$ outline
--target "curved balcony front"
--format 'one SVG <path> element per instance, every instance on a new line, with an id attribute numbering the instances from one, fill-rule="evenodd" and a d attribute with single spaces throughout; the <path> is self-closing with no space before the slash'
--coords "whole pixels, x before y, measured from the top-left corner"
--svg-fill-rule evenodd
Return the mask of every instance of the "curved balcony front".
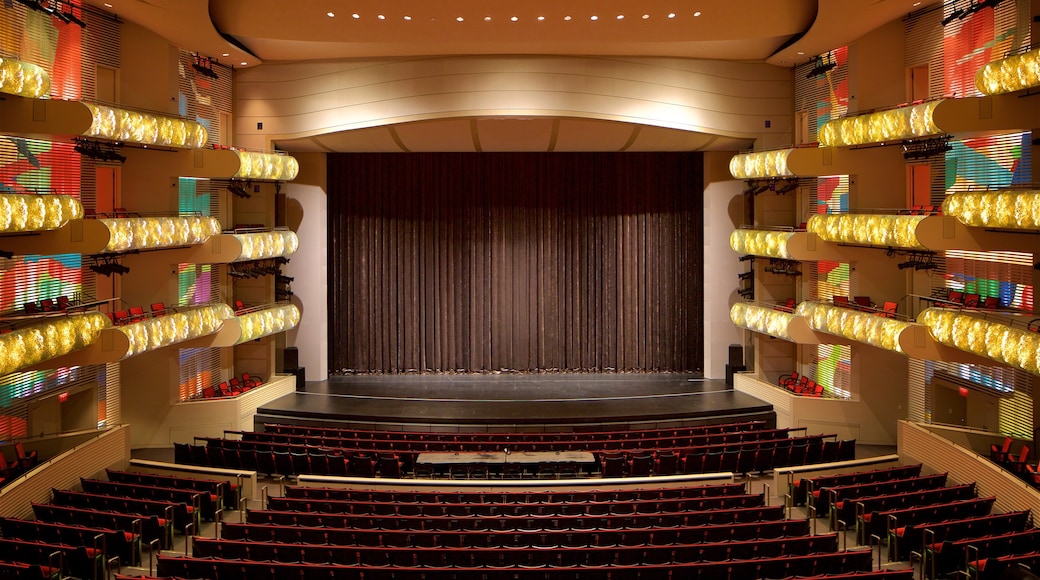
<path id="1" fill-rule="evenodd" d="M 173 248 L 199 245 L 220 233 L 220 225 L 216 218 L 193 216 L 159 216 L 104 219 L 71 219 L 61 228 L 25 235 L 4 238 L 2 248 L 17 254 L 46 254 L 78 253 L 87 255 Z"/>
<path id="2" fill-rule="evenodd" d="M 205 146 L 208 140 L 208 132 L 202 124 L 194 121 L 147 112 L 114 107 L 92 103 L 82 103 L 91 112 L 92 122 L 90 126 L 82 135 L 86 137 L 146 145 L 188 149 L 199 149 Z"/>
<path id="3" fill-rule="evenodd" d="M 0 194 L 0 233 L 16 233 L 49 231 L 58 229 L 66 225 L 71 219 L 81 219 L 85 213 L 78 199 L 65 195 Z"/>
<path id="4" fill-rule="evenodd" d="M 923 311 L 918 317 L 918 323 L 927 327 L 930 335 L 936 342 L 1006 365 L 1021 369 L 1040 376 L 1040 333 L 1030 329 L 1029 321 L 1036 315 L 996 315 L 991 312 L 930 308 Z"/>
<path id="5" fill-rule="evenodd" d="M 287 228 L 269 231 L 240 233 L 226 233 L 214 236 L 201 245 L 183 250 L 175 250 L 171 257 L 175 262 L 202 264 L 229 263 L 291 256 L 299 248 L 299 237 Z"/>
<path id="6" fill-rule="evenodd" d="M 821 144 L 828 147 L 837 147 L 901 141 L 907 139 L 916 139 L 939 135 L 945 132 L 933 119 L 933 112 L 942 101 L 930 101 L 914 105 L 870 113 L 845 117 L 828 121 L 818 130 L 818 137 Z"/>
<path id="7" fill-rule="evenodd" d="M 231 177 L 241 179 L 275 181 L 292 181 L 299 173 L 299 162 L 292 155 L 283 154 L 256 152 L 236 149 L 234 151 L 240 162 L 239 170 Z"/>
<path id="8" fill-rule="evenodd" d="M 0 335 L 0 375 L 4 375 L 43 364 L 48 364 L 66 355 L 86 348 L 96 343 L 101 335 L 102 330 L 110 326 L 109 318 L 100 313 L 95 312 L 72 315 L 49 317 L 37 324 Z M 67 365 L 55 364 L 51 368 Z"/>
<path id="9" fill-rule="evenodd" d="M 903 354 L 899 341 L 899 335 L 911 324 L 900 320 L 820 302 L 802 302 L 795 308 L 795 315 L 805 318 L 809 327 L 813 330 L 844 338 L 848 340 Z"/>
<path id="10" fill-rule="evenodd" d="M 807 147 L 765 151 L 735 155 L 730 162 L 730 173 L 736 179 L 753 179 L 799 177 L 815 177 L 861 173 L 866 168 L 884 166 L 894 163 L 903 163 L 902 151 L 897 148 L 876 147 L 872 148 L 849 149 L 830 147 Z"/>
<path id="11" fill-rule="evenodd" d="M 974 227 L 1016 230 L 1040 230 L 1040 191 L 1030 190 L 995 190 L 954 193 L 946 196 L 942 204 L 943 214 L 955 218 L 964 225 Z"/>
<path id="12" fill-rule="evenodd" d="M 767 305 L 745 302 L 738 302 L 731 307 L 730 316 L 735 325 L 752 331 L 799 344 L 851 344 L 851 341 L 845 338 L 823 333 L 819 333 L 809 327 L 806 319 L 786 310 L 778 309 L 776 305 Z"/>
<path id="13" fill-rule="evenodd" d="M 881 247 L 895 247 L 922 250 L 929 249 L 917 240 L 916 231 L 917 225 L 928 216 L 921 215 L 850 214 L 849 214 L 812 215 L 807 222 L 807 230 L 826 242 Z"/>
<path id="14" fill-rule="evenodd" d="M 49 75 L 45 69 L 36 65 L 13 58 L 0 57 L 0 93 L 4 93 L 32 99 L 41 99 L 48 96 L 51 83 Z"/>
<path id="15" fill-rule="evenodd" d="M 859 252 L 857 248 L 849 248 L 823 242 L 815 233 L 805 231 L 773 230 L 746 228 L 738 228 L 731 233 L 730 240 L 731 249 L 742 255 L 748 254 L 762 257 L 804 261 L 832 260 L 837 261 L 850 261 L 856 259 Z"/>
<path id="16" fill-rule="evenodd" d="M 1040 86 L 1040 47 L 1020 54 L 1011 55 L 1003 59 L 988 63 L 978 70 L 975 77 L 975 85 L 979 92 L 985 95 L 999 95 L 1018 91 Z"/>
<path id="17" fill-rule="evenodd" d="M 255 309 L 244 312 L 237 316 L 238 322 L 241 329 L 241 335 L 235 344 L 240 344 L 292 329 L 296 327 L 300 320 L 300 312 L 297 306 L 293 304 L 285 303 Z"/>

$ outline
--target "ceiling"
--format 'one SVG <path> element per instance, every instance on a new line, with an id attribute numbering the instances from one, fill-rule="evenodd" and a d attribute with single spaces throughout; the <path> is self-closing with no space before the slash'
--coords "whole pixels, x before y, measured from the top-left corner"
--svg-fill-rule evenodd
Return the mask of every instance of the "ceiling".
<path id="1" fill-rule="evenodd" d="M 637 0 L 532 0 L 511 4 L 472 0 L 323 1 L 313 0 L 83 0 L 87 3 L 151 30 L 184 49 L 206 55 L 237 69 L 265 63 L 336 59 L 490 54 L 591 55 L 698 58 L 759 62 L 790 68 L 837 46 L 846 44 L 881 25 L 941 1 L 934 0 L 701 0 L 650 3 Z M 751 144 L 746 140 L 664 128 L 576 118 L 522 118 L 517 117 L 432 120 L 340 132 L 276 143 L 280 148 L 295 151 L 679 151 L 743 149 Z"/>

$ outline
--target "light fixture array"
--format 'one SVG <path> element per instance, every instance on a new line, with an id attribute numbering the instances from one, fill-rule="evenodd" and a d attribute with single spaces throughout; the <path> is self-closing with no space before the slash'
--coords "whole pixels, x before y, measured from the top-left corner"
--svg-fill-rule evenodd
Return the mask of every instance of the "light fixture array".
<path id="1" fill-rule="evenodd" d="M 241 336 L 236 344 L 240 344 L 266 336 L 295 328 L 300 320 L 300 312 L 296 305 L 290 304 L 284 304 L 253 311 L 237 316 L 241 327 Z"/>
<path id="2" fill-rule="evenodd" d="M 819 302 L 802 302 L 795 309 L 795 315 L 805 317 L 810 328 L 894 352 L 903 352 L 898 341 L 899 335 L 910 323 L 869 313 Z"/>
<path id="3" fill-rule="evenodd" d="M 732 176 L 737 179 L 793 176 L 787 165 L 787 160 L 793 149 L 774 150 L 734 155 L 729 164 L 729 169 Z"/>
<path id="4" fill-rule="evenodd" d="M 786 245 L 795 232 L 785 231 L 762 230 L 750 229 L 736 229 L 730 235 L 730 248 L 742 255 L 748 254 L 773 258 L 792 259 Z"/>
<path id="5" fill-rule="evenodd" d="M 242 244 L 242 252 L 235 262 L 250 260 L 255 260 L 289 256 L 295 253 L 299 246 L 298 236 L 290 230 L 273 230 L 275 231 L 236 234 L 232 234 Z"/>
<path id="6" fill-rule="evenodd" d="M 1040 48 L 1009 56 L 1001 60 L 995 61 L 987 64 L 977 71 L 975 78 L 975 85 L 979 92 L 985 95 L 998 95 L 1040 86 Z"/>
<path id="7" fill-rule="evenodd" d="M 930 308 L 923 311 L 917 318 L 918 323 L 925 325 L 933 339 L 942 344 L 979 355 L 1007 365 L 1025 370 L 1033 374 L 1040 374 L 1040 334 L 1028 330 L 1010 326 L 1006 321 L 988 320 L 955 310 Z"/>
<path id="8" fill-rule="evenodd" d="M 920 249 L 928 249 L 918 241 L 916 234 L 917 225 L 928 216 L 922 215 L 856 214 L 827 214 L 811 216 L 807 223 L 807 231 L 814 233 L 821 239 L 828 242 L 858 245 Z"/>
<path id="9" fill-rule="evenodd" d="M 107 253 L 172 247 L 199 244 L 221 232 L 220 223 L 216 218 L 204 216 L 169 216 L 165 217 L 109 218 L 97 219 L 111 231 L 111 237 L 103 252 Z"/>
<path id="10" fill-rule="evenodd" d="M 98 312 L 80 314 L 49 318 L 42 323 L 0 335 L 0 376 L 62 356 L 91 345 L 98 339 L 102 330 L 111 324 L 106 316 Z"/>
<path id="11" fill-rule="evenodd" d="M 90 110 L 93 117 L 92 126 L 83 134 L 85 136 L 138 144 L 163 146 L 179 148 L 199 149 L 205 146 L 208 139 L 208 132 L 202 124 L 193 121 L 150 113 L 123 109 L 91 103 L 83 103 Z"/>
<path id="12" fill-rule="evenodd" d="M 738 302 L 731 306 L 730 315 L 731 321 L 736 325 L 754 331 L 786 340 L 791 340 L 788 330 L 790 324 L 794 317 L 793 313 L 778 310 L 774 308 L 746 302 Z"/>
<path id="13" fill-rule="evenodd" d="M 486 13 L 472 16 L 458 15 L 453 18 L 443 19 L 443 22 L 454 22 L 458 23 L 475 22 L 491 22 L 497 20 L 507 20 L 513 23 L 521 22 L 521 17 L 514 14 L 495 17 Z M 539 15 L 525 20 L 543 22 L 547 20 L 560 19 L 567 22 L 587 20 L 591 22 L 606 21 L 610 19 L 607 15 L 593 14 L 577 16 L 577 15 L 566 14 L 561 17 L 551 17 L 544 15 Z M 377 13 L 373 16 L 369 14 L 364 16 L 360 13 L 354 12 L 349 14 L 352 20 L 362 20 L 366 17 L 382 21 L 399 18 L 407 22 L 415 20 L 411 14 L 405 14 L 398 16 L 389 16 L 384 13 Z M 664 19 L 675 22 L 681 21 L 677 12 L 668 12 L 663 15 Z M 652 18 L 651 13 L 642 13 L 637 17 L 644 21 Z M 617 21 L 624 21 L 626 17 L 624 14 L 613 14 L 613 19 Z M 336 18 L 337 13 L 333 11 L 326 11 L 325 16 L 331 19 Z M 694 19 L 703 16 L 703 11 L 693 11 L 691 15 Z"/>
<path id="14" fill-rule="evenodd" d="M 121 360 L 152 350 L 172 345 L 183 341 L 213 334 L 219 330 L 224 321 L 234 317 L 234 313 L 230 306 L 222 303 L 191 308 L 180 308 L 175 312 L 161 316 L 149 318 L 131 324 L 115 327 L 129 338 L 130 345 L 127 352 Z"/>
<path id="15" fill-rule="evenodd" d="M 251 179 L 277 181 L 292 181 L 299 173 L 299 163 L 293 156 L 283 154 L 263 153 L 240 150 L 235 150 L 240 160 L 240 168 L 233 177 L 241 179 Z"/>
<path id="16" fill-rule="evenodd" d="M 55 230 L 62 227 L 71 220 L 84 218 L 84 210 L 78 199 L 64 195 L 0 194 L 0 232 L 9 233 Z"/>
<path id="17" fill-rule="evenodd" d="M 50 77 L 46 70 L 36 65 L 11 58 L 0 57 L 0 92 L 35 99 L 43 98 L 49 95 L 50 83 Z"/>
<path id="18" fill-rule="evenodd" d="M 943 215 L 951 216 L 967 226 L 1012 229 L 1040 229 L 1040 191 L 1032 190 L 999 190 L 956 193 L 948 195 L 942 203 Z"/>
<path id="19" fill-rule="evenodd" d="M 935 125 L 932 116 L 934 109 L 942 100 L 936 100 L 909 106 L 872 113 L 834 119 L 823 124 L 818 133 L 818 138 L 821 145 L 829 147 L 850 146 L 901 140 L 937 135 L 941 133 L 940 129 Z"/>

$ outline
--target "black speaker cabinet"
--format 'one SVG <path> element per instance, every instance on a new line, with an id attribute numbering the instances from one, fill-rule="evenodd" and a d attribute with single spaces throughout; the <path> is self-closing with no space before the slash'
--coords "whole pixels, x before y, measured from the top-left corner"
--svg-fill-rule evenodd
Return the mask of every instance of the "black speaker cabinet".
<path id="1" fill-rule="evenodd" d="M 285 372 L 289 373 L 299 368 L 299 353 L 297 347 L 286 347 L 283 352 L 283 368 Z"/>
<path id="2" fill-rule="evenodd" d="M 729 344 L 728 364 L 732 367 L 745 366 L 743 347 L 738 344 Z"/>

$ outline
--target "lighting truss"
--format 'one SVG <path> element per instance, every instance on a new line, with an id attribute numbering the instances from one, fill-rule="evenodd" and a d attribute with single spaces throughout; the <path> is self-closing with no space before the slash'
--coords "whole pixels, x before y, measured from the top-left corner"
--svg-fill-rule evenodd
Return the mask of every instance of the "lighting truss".
<path id="1" fill-rule="evenodd" d="M 249 185 L 241 182 L 232 181 L 228 184 L 227 189 L 228 191 L 238 197 L 245 199 L 251 198 L 251 195 L 246 187 Z"/>
<path id="2" fill-rule="evenodd" d="M 118 256 L 109 254 L 91 255 L 92 262 L 89 267 L 93 272 L 107 276 L 114 274 L 124 275 L 130 272 L 130 268 L 121 264 L 118 260 Z"/>
<path id="3" fill-rule="evenodd" d="M 916 271 L 921 270 L 929 270 L 938 268 L 939 264 L 934 261 L 936 254 L 933 252 L 912 252 L 907 254 L 907 259 L 897 264 L 897 268 L 901 270 L 908 269 L 912 269 Z"/>
<path id="4" fill-rule="evenodd" d="M 909 140 L 903 143 L 903 155 L 905 160 L 925 159 L 941 155 L 953 149 L 950 143 L 950 136 L 946 135 L 940 137 L 923 140 Z"/>
<path id="5" fill-rule="evenodd" d="M 72 0 L 16 0 L 20 3 L 32 9 L 55 17 L 67 24 L 72 23 L 84 28 L 86 27 L 86 23 L 81 18 L 83 9 L 81 4 L 77 4 Z M 77 10 L 80 16 L 75 15 Z"/>
<path id="6" fill-rule="evenodd" d="M 808 80 L 825 74 L 837 66 L 837 62 L 830 56 L 830 52 L 822 56 L 817 56 L 813 58 L 814 65 L 810 71 L 805 75 Z"/>
<path id="7" fill-rule="evenodd" d="M 192 68 L 204 76 L 214 79 L 218 79 L 219 78 L 212 68 L 213 64 L 218 62 L 217 60 L 212 58 L 195 53 L 192 54 L 193 59 Z"/>
<path id="8" fill-rule="evenodd" d="M 792 276 L 801 276 L 800 267 L 800 263 L 794 260 L 790 260 L 771 258 L 768 265 L 763 268 L 765 272 L 781 275 Z"/>
<path id="9" fill-rule="evenodd" d="M 90 139 L 74 138 L 73 140 L 76 144 L 73 149 L 82 155 L 99 161 L 124 163 L 127 158 L 118 152 L 118 146 L 112 143 L 95 141 Z"/>

